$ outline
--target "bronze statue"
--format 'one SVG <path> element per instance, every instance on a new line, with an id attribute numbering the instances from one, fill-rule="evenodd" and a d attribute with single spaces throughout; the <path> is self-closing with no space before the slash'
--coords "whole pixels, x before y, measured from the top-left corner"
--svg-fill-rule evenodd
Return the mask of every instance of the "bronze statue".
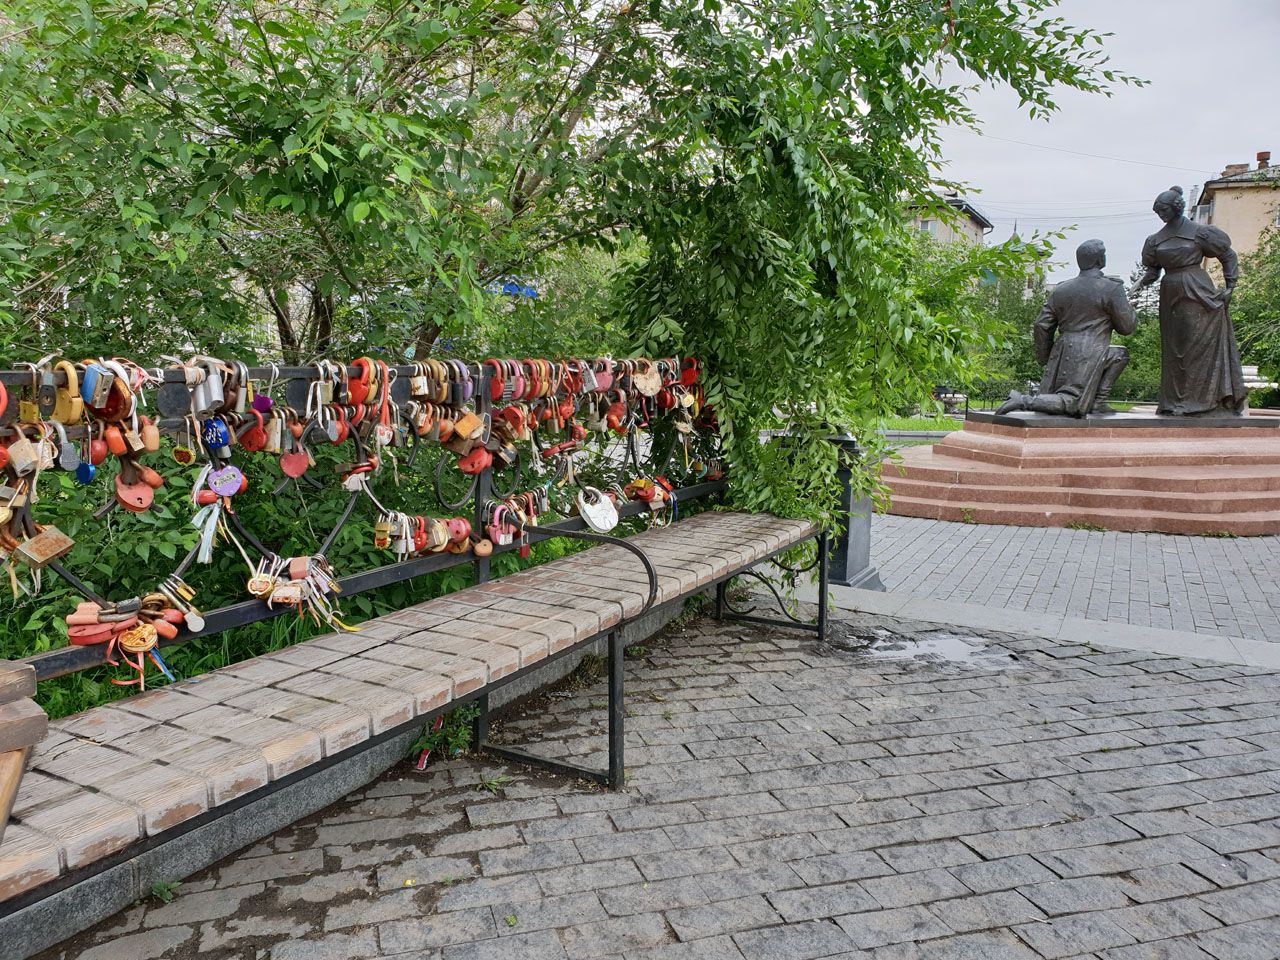
<path id="1" fill-rule="evenodd" d="M 1111 414 L 1116 411 L 1105 403 L 1110 390 L 1130 359 L 1126 347 L 1110 344 L 1113 330 L 1125 336 L 1136 328 L 1136 313 L 1126 296 L 1122 282 L 1101 273 L 1106 261 L 1104 243 L 1099 240 L 1087 240 L 1076 251 L 1080 273 L 1077 278 L 1061 283 L 1048 297 L 1033 327 L 1036 360 L 1045 368 L 1038 396 L 1026 396 L 1014 390 L 997 412 L 1001 414 L 1019 410 L 1082 417 L 1088 414 Z"/>
<path id="2" fill-rule="evenodd" d="M 1159 194 L 1152 208 L 1166 226 L 1145 240 L 1141 261 L 1148 268 L 1138 284 L 1138 290 L 1161 278 L 1159 314 L 1162 355 L 1161 386 L 1157 414 L 1179 416 L 1242 415 L 1247 396 L 1233 326 L 1227 310 L 1238 275 L 1237 257 L 1225 232 L 1210 225 L 1194 223 L 1183 216 L 1185 205 L 1181 188 L 1176 186 Z M 1219 290 L 1201 263 L 1208 256 L 1221 261 L 1225 287 Z"/>

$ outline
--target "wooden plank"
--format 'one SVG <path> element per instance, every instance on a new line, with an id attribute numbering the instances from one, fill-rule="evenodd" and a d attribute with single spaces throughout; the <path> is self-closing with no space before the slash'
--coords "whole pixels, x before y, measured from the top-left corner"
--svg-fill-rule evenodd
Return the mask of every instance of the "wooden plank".
<path id="1" fill-rule="evenodd" d="M 0 660 L 0 705 L 24 698 L 33 697 L 36 691 L 36 676 L 34 667 L 26 663 Z"/>
<path id="2" fill-rule="evenodd" d="M 30 747 L 6 752 L 0 754 L 0 843 L 3 843 L 3 837 L 6 825 L 15 800 L 22 777 L 25 763 Z"/>
<path id="3" fill-rule="evenodd" d="M 44 711 L 31 699 L 22 699 L 0 706 L 0 753 L 21 750 L 34 745 L 44 739 L 48 728 L 48 718 Z"/>

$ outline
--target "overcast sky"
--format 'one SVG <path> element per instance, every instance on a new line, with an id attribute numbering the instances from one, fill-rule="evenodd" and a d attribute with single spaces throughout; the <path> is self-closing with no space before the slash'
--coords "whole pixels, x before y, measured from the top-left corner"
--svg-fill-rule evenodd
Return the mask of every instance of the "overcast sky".
<path id="1" fill-rule="evenodd" d="M 1008 92 L 979 91 L 972 101 L 983 122 L 984 137 L 958 128 L 947 134 L 948 177 L 971 184 L 970 197 L 996 225 L 987 242 L 1006 240 L 1017 222 L 1019 234 L 1076 226 L 1055 252 L 1054 262 L 1071 261 L 1055 269 L 1053 280 L 1074 274 L 1074 248 L 1092 236 L 1106 241 L 1109 273 L 1126 277 L 1140 255 L 1143 239 L 1160 226 L 1150 208 L 1156 194 L 1176 183 L 1190 200 L 1193 188 L 1218 175 L 1227 164 L 1248 161 L 1253 168 L 1257 151 L 1269 150 L 1280 164 L 1280 98 L 1277 94 L 1277 66 L 1280 62 L 1280 0 L 1064 0 L 1059 10 L 1069 23 L 1114 33 L 1105 43 L 1115 68 L 1150 81 L 1142 88 L 1118 86 L 1110 98 L 1065 91 L 1056 99 L 1062 109 L 1048 121 L 1031 121 Z"/>

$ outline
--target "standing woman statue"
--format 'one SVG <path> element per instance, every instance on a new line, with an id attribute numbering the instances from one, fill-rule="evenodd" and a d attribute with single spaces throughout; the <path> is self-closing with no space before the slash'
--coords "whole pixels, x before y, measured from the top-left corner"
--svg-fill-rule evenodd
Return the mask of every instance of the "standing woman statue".
<path id="1" fill-rule="evenodd" d="M 1157 412 L 1165 416 L 1241 415 L 1247 398 L 1234 331 L 1227 309 L 1238 277 L 1238 262 L 1227 234 L 1214 226 L 1194 223 L 1184 217 L 1185 204 L 1181 187 L 1174 186 L 1158 195 L 1152 208 L 1166 226 L 1145 240 L 1141 262 L 1148 268 L 1136 288 L 1140 289 L 1156 281 L 1164 270 L 1160 288 L 1159 319 L 1162 353 L 1161 387 Z M 1205 257 L 1217 258 L 1222 265 L 1225 289 L 1218 289 L 1201 263 Z"/>

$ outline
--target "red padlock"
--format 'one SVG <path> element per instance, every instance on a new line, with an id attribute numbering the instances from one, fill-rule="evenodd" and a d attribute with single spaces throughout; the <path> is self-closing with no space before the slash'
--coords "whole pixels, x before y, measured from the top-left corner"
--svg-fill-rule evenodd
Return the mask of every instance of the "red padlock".
<path id="1" fill-rule="evenodd" d="M 257 452 L 265 449 L 267 442 L 267 436 L 262 413 L 255 409 L 249 411 L 256 419 L 256 423 L 248 428 L 240 438 L 240 442 L 244 449 L 251 452 Z"/>
<path id="2" fill-rule="evenodd" d="M 463 474 L 474 475 L 491 466 L 493 461 L 492 455 L 484 446 L 480 445 L 473 448 L 471 452 L 459 460 L 458 465 Z"/>

